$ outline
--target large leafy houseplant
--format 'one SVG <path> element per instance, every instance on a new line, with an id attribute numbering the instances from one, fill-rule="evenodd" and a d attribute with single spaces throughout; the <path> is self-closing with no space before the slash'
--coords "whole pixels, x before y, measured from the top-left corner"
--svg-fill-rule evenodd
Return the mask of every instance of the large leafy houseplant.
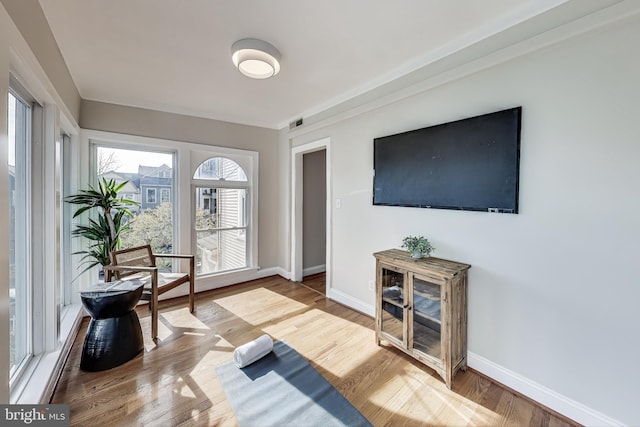
<path id="1" fill-rule="evenodd" d="M 110 265 L 110 253 L 119 248 L 121 235 L 129 226 L 129 218 L 133 216 L 129 207 L 139 205 L 136 201 L 119 196 L 118 193 L 128 182 L 117 183 L 113 180 L 102 178 L 97 188 L 89 185 L 87 190 L 80 190 L 78 194 L 67 197 L 65 202 L 81 206 L 74 213 L 73 218 L 93 209 L 97 209 L 97 217 L 90 217 L 88 225 L 78 224 L 72 232 L 73 237 L 83 237 L 91 242 L 87 249 L 73 253 L 82 255 L 81 264 L 86 266 L 82 273 L 97 265 Z"/>

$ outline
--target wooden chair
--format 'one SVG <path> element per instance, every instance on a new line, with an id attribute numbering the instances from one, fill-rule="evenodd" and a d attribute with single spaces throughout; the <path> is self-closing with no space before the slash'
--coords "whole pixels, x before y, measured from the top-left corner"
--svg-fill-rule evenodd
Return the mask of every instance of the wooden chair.
<path id="1" fill-rule="evenodd" d="M 194 290 L 195 264 L 193 255 L 167 254 L 153 254 L 150 245 L 145 245 L 126 249 L 111 252 L 111 265 L 104 266 L 107 281 L 111 281 L 114 277 L 120 280 L 132 279 L 137 278 L 145 281 L 141 300 L 149 300 L 149 306 L 152 316 L 152 338 L 157 340 L 158 330 L 158 296 L 182 284 L 189 283 L 189 302 L 190 312 L 194 313 Z M 156 264 L 156 258 L 188 259 L 190 264 L 189 273 L 167 273 L 158 271 Z"/>

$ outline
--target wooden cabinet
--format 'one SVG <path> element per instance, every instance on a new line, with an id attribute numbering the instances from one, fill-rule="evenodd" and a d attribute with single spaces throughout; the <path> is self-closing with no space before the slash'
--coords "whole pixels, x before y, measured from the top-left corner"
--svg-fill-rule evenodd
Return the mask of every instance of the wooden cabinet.
<path id="1" fill-rule="evenodd" d="M 459 369 L 466 370 L 467 366 L 467 272 L 471 265 L 433 257 L 414 259 L 404 250 L 393 249 L 376 253 L 376 338 L 378 345 L 384 340 L 432 368 L 443 378 L 448 388 L 451 388 L 452 378 Z"/>

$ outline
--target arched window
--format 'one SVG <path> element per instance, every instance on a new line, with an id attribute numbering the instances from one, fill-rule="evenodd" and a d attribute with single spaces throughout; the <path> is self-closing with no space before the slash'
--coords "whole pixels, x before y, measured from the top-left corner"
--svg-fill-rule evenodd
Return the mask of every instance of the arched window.
<path id="1" fill-rule="evenodd" d="M 195 172 L 193 178 L 195 179 L 229 181 L 234 181 L 247 182 L 247 175 L 240 165 L 231 159 L 223 157 L 214 157 L 202 162 Z"/>
<path id="2" fill-rule="evenodd" d="M 236 161 L 225 157 L 214 157 L 206 160 L 198 166 L 193 176 L 194 202 L 194 238 L 197 276 L 245 268 L 249 266 L 248 234 L 250 213 L 250 204 L 248 196 L 250 185 L 245 171 Z"/>

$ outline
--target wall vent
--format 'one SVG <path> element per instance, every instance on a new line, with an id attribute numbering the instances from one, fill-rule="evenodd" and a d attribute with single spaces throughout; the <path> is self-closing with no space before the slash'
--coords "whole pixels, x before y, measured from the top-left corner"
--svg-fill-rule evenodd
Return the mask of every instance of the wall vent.
<path id="1" fill-rule="evenodd" d="M 300 118 L 294 121 L 290 122 L 289 127 L 289 129 L 293 129 L 302 125 L 303 125 L 303 118 Z"/>

